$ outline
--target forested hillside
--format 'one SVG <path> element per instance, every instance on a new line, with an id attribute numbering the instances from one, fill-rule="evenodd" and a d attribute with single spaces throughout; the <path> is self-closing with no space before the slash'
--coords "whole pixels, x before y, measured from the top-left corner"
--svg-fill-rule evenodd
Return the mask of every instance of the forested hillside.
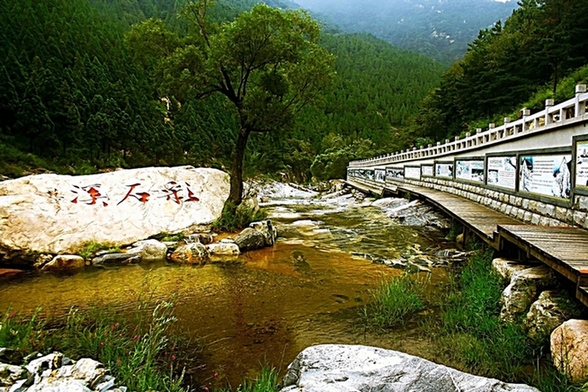
<path id="1" fill-rule="evenodd" d="M 477 36 L 479 30 L 492 26 L 496 21 L 507 18 L 517 6 L 517 1 L 499 2 L 492 0 L 383 0 L 296 0 L 299 4 L 315 13 L 329 24 L 337 27 L 344 32 L 363 32 L 372 34 L 397 46 L 423 54 L 447 64 L 449 64 L 463 56 L 469 43 Z"/>
<path id="2" fill-rule="evenodd" d="M 441 141 L 447 136 L 457 135 L 477 127 L 486 127 L 489 122 L 501 123 L 504 116 L 511 115 L 514 119 L 519 114 L 515 111 L 526 106 L 535 111 L 543 108 L 546 98 L 567 99 L 573 94 L 573 84 L 588 81 L 588 73 L 580 68 L 588 64 L 588 1 L 548 0 L 523 0 L 521 5 L 504 24 L 500 23 L 489 29 L 482 30 L 476 40 L 472 42 L 465 57 L 451 66 L 444 74 L 440 86 L 432 91 L 424 101 L 421 110 L 414 123 L 412 135 L 417 136 L 428 136 Z M 563 79 L 565 90 L 557 87 Z"/>
<path id="3" fill-rule="evenodd" d="M 0 3 L 0 46 L 4 54 L 0 60 L 0 170 L 4 175 L 17 176 L 40 167 L 75 173 L 86 173 L 109 167 L 185 164 L 226 167 L 238 128 L 234 113 L 219 96 L 203 100 L 187 97 L 180 106 L 173 95 L 163 95 L 161 84 L 148 64 L 137 60 L 128 36 L 132 25 L 152 17 L 161 18 L 169 30 L 181 37 L 189 31 L 186 20 L 178 16 L 186 1 L 135 0 L 122 2 L 115 0 L 26 0 Z M 338 57 L 336 88 L 327 95 L 320 107 L 307 107 L 293 127 L 253 139 L 246 158 L 249 174 L 285 172 L 301 179 L 310 179 L 310 166 L 320 154 L 315 168 L 320 168 L 336 159 L 339 170 L 341 158 L 365 156 L 390 148 L 402 148 L 407 139 L 403 131 L 409 117 L 415 113 L 416 104 L 438 81 L 443 68 L 433 61 L 395 48 L 384 42 L 369 36 L 324 35 L 323 44 Z M 256 0 L 227 0 L 218 4 L 214 11 L 215 20 L 227 20 L 253 5 Z M 293 6 L 289 0 L 273 0 L 271 4 L 281 7 Z M 354 144 L 363 148 L 352 149 L 347 146 Z"/>

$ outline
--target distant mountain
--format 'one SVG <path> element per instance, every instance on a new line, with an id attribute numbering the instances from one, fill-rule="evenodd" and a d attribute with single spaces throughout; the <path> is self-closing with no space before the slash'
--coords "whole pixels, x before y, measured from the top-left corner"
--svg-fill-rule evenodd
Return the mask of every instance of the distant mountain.
<path id="1" fill-rule="evenodd" d="M 491 26 L 497 21 L 507 18 L 518 5 L 516 1 L 477 0 L 300 0 L 294 0 L 299 4 L 313 13 L 328 24 L 336 26 L 344 32 L 365 32 L 370 33 L 400 47 L 413 50 L 448 64 L 459 58 L 465 53 L 468 44 L 476 38 L 480 30 Z"/>

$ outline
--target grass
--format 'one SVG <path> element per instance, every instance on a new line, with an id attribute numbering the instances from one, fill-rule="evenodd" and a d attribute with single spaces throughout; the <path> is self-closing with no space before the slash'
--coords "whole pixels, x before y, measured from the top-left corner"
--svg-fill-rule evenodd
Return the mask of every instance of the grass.
<path id="1" fill-rule="evenodd" d="M 93 241 L 89 242 L 85 243 L 75 250 L 73 250 L 73 253 L 77 254 L 87 260 L 95 255 L 99 251 L 105 250 L 111 253 L 121 252 L 121 248 L 110 243 L 104 243 Z"/>
<path id="2" fill-rule="evenodd" d="M 228 203 L 223 209 L 221 216 L 212 224 L 212 230 L 219 232 L 232 232 L 247 227 L 252 222 L 259 221 L 264 219 L 268 216 L 263 211 L 254 209 L 244 204 L 238 206 Z"/>
<path id="3" fill-rule="evenodd" d="M 389 328 L 404 322 L 407 317 L 424 309 L 425 305 L 423 300 L 424 288 L 423 279 L 419 279 L 417 275 L 411 275 L 405 273 L 390 280 L 381 282 L 379 286 L 373 290 L 371 294 L 373 301 L 368 305 L 363 308 L 363 313 L 364 319 L 368 325 L 373 325 L 382 328 Z"/>
<path id="4" fill-rule="evenodd" d="M 49 352 L 57 350 L 72 358 L 91 357 L 105 364 L 116 378 L 118 383 L 126 386 L 133 391 L 145 391 L 152 390 L 172 392 L 182 392 L 187 390 L 182 386 L 183 372 L 178 367 L 178 344 L 173 329 L 176 319 L 173 314 L 174 306 L 172 302 L 160 301 L 151 311 L 147 312 L 146 303 L 140 303 L 135 311 L 133 323 L 128 316 L 118 312 L 102 308 L 87 310 L 72 307 L 64 324 L 48 329 L 46 324 L 38 321 L 37 313 L 27 320 L 11 312 L 5 314 L 0 327 L 0 346 L 18 349 L 25 355 L 34 351 Z"/>
<path id="5" fill-rule="evenodd" d="M 523 366 L 529 358 L 533 358 L 530 342 L 520 324 L 512 324 L 502 323 L 499 317 L 500 311 L 500 300 L 503 289 L 501 279 L 491 268 L 492 252 L 478 252 L 473 255 L 457 280 L 455 280 L 441 315 L 442 337 L 449 349 L 448 353 L 452 360 L 459 362 L 469 370 L 479 374 L 510 380 L 516 379 L 520 375 Z"/>
<path id="6" fill-rule="evenodd" d="M 278 380 L 278 372 L 275 368 L 268 366 L 262 366 L 261 372 L 259 376 L 252 380 L 245 380 L 236 390 L 236 392 L 277 392 L 279 383 Z M 232 390 L 224 388 L 226 389 L 215 390 L 215 392 L 229 392 Z"/>
<path id="7" fill-rule="evenodd" d="M 452 363 L 466 371 L 489 377 L 493 377 L 512 382 L 524 382 L 537 387 L 544 392 L 573 392 L 581 390 L 558 373 L 550 362 L 544 360 L 547 347 L 533 341 L 526 335 L 520 322 L 505 323 L 500 320 L 500 299 L 504 284 L 501 277 L 492 270 L 491 263 L 494 253 L 490 251 L 483 252 L 478 250 L 471 257 L 460 273 L 455 275 L 440 315 L 440 323 L 436 331 L 434 326 L 430 326 L 439 346 L 444 348 L 441 354 Z"/>

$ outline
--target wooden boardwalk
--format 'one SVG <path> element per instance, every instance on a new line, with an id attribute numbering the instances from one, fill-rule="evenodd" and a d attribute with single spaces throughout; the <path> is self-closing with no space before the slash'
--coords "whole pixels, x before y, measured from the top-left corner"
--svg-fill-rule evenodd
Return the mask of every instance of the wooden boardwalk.
<path id="1" fill-rule="evenodd" d="M 498 225 L 512 225 L 521 224 L 521 222 L 480 204 L 452 194 L 421 187 L 403 184 L 398 186 L 398 192 L 410 193 L 413 196 L 422 199 L 444 211 L 462 224 L 466 228 L 474 232 L 483 240 L 495 249 L 499 249 L 500 244 L 500 240 L 497 229 Z"/>
<path id="2" fill-rule="evenodd" d="M 440 209 L 461 223 L 465 229 L 474 233 L 488 244 L 498 251 L 502 250 L 507 243 L 515 245 L 527 258 L 534 258 L 544 263 L 572 282 L 576 288 L 576 296 L 584 305 L 588 306 L 588 231 L 580 228 L 572 227 L 549 227 L 526 224 L 475 202 L 452 194 L 412 185 L 399 183 L 395 188 L 377 188 L 369 185 L 369 191 L 381 195 L 385 190 L 401 194 L 409 194 L 414 197 L 424 200 Z M 368 190 L 366 184 L 361 184 L 364 190 Z M 358 183 L 347 182 L 351 187 Z"/>

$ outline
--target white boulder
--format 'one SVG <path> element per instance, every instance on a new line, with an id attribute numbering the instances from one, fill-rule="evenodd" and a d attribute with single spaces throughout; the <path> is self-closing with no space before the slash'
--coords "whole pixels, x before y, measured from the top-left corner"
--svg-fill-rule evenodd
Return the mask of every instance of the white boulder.
<path id="1" fill-rule="evenodd" d="M 320 345 L 310 347 L 301 352 L 290 365 L 283 382 L 284 387 L 280 392 L 345 392 L 349 391 L 364 392 L 372 391 L 399 392 L 455 392 L 459 391 L 478 392 L 540 392 L 535 388 L 521 384 L 510 384 L 498 380 L 471 375 L 460 371 L 400 352 L 373 347 L 350 345 Z"/>
<path id="2" fill-rule="evenodd" d="M 541 290 L 547 288 L 554 283 L 554 276 L 552 270 L 545 266 L 539 266 L 537 267 L 527 268 L 516 272 L 512 275 L 511 282 L 504 290 L 501 298 L 502 304 L 500 318 L 504 321 L 509 322 L 513 321 L 527 312 L 530 306 L 538 297 Z"/>
<path id="3" fill-rule="evenodd" d="M 163 243 L 154 239 L 145 240 L 139 241 L 133 244 L 133 248 L 127 251 L 127 253 L 133 253 L 139 255 L 143 261 L 162 260 L 166 258 L 168 247 Z"/>
<path id="4" fill-rule="evenodd" d="M 0 257 L 8 258 L 30 252 L 59 254 L 73 251 L 89 241 L 103 242 L 115 245 L 125 245 L 164 232 L 171 233 L 192 230 L 212 222 L 219 216 L 229 192 L 229 175 L 216 169 L 183 166 L 179 167 L 153 167 L 82 176 L 71 176 L 51 174 L 36 175 L 0 182 Z"/>

